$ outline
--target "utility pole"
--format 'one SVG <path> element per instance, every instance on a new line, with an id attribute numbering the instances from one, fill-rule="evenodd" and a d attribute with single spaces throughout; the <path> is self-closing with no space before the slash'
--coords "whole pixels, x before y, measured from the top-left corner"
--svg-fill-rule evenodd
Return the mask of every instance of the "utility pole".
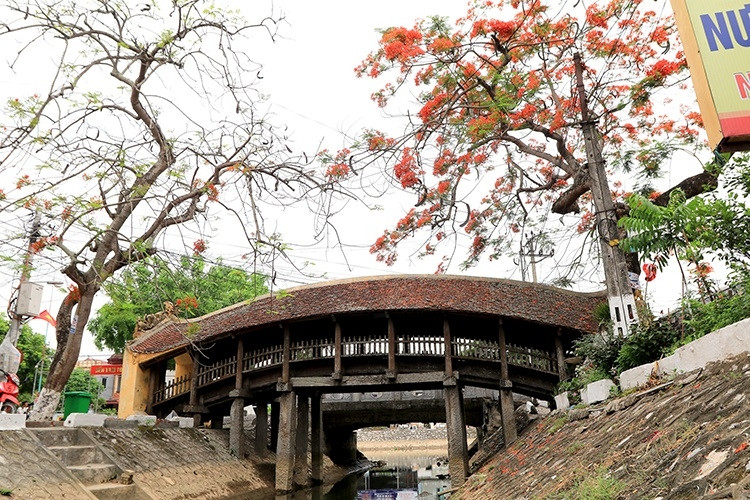
<path id="1" fill-rule="evenodd" d="M 39 237 L 41 224 L 41 213 L 38 209 L 34 216 L 28 246 L 25 255 L 18 287 L 13 292 L 8 308 L 8 315 L 10 319 L 10 323 L 8 331 L 0 347 L 0 368 L 13 373 L 17 372 L 20 361 L 20 353 L 15 347 L 19 339 L 22 322 L 22 315 L 18 314 L 18 305 L 19 293 L 23 284 L 29 281 L 31 273 L 31 265 L 34 253 L 33 245 Z"/>
<path id="2" fill-rule="evenodd" d="M 582 131 L 585 141 L 588 171 L 594 207 L 608 294 L 608 299 L 614 330 L 619 336 L 626 336 L 629 332 L 629 326 L 638 322 L 638 317 L 634 298 L 628 277 L 624 255 L 617 245 L 619 239 L 616 215 L 601 153 L 601 146 L 595 120 L 589 116 L 588 103 L 583 81 L 583 68 L 580 53 L 574 55 L 576 83 L 581 105 Z"/>
<path id="3" fill-rule="evenodd" d="M 525 261 L 524 257 L 530 257 L 530 263 L 532 274 L 532 283 L 538 283 L 537 279 L 536 264 L 544 260 L 545 259 L 554 255 L 554 249 L 549 253 L 538 253 L 535 243 L 536 240 L 542 233 L 535 234 L 532 232 L 530 236 L 527 236 L 526 250 L 525 254 L 521 249 L 520 254 L 522 270 L 522 277 L 524 281 L 526 276 L 525 267 Z M 540 260 L 536 260 L 539 256 Z"/>

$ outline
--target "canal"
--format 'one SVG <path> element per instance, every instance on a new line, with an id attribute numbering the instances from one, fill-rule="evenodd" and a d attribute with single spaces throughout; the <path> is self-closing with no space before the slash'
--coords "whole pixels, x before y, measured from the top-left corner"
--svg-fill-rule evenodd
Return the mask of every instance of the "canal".
<path id="1" fill-rule="evenodd" d="M 383 465 L 370 469 L 362 474 L 349 476 L 330 488 L 315 488 L 311 490 L 297 492 L 280 498 L 291 500 L 439 500 L 438 492 L 450 489 L 450 483 L 446 458 L 442 457 L 423 455 L 408 456 L 400 453 L 381 461 Z"/>
<path id="2" fill-rule="evenodd" d="M 448 474 L 447 451 L 447 440 L 444 427 L 410 427 L 405 428 L 377 429 L 363 429 L 358 432 L 358 448 L 369 460 L 382 464 L 361 474 L 349 476 L 331 487 L 321 488 L 298 492 L 282 498 L 292 500 L 442 500 L 438 493 L 450 489 L 450 478 Z M 475 435 L 472 428 L 469 433 L 473 439 Z"/>

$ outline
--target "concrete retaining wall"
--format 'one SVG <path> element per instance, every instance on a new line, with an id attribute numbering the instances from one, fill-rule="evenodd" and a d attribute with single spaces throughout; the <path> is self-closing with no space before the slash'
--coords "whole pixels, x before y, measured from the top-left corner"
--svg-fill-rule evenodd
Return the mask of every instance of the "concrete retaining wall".
<path id="1" fill-rule="evenodd" d="M 620 376 L 620 386 L 622 390 L 626 390 L 647 384 L 652 373 L 660 377 L 687 372 L 705 367 L 710 362 L 717 361 L 750 351 L 750 317 L 739 322 L 720 329 L 677 349 L 673 355 L 662 359 L 657 362 L 639 366 L 623 372 Z"/>

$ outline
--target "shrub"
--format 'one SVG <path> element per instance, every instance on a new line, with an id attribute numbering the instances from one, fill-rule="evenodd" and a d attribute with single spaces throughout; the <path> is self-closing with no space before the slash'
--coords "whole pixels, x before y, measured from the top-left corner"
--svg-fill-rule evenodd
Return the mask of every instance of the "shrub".
<path id="1" fill-rule="evenodd" d="M 682 337 L 681 328 L 677 319 L 673 317 L 664 317 L 646 326 L 640 325 L 634 327 L 629 335 L 623 342 L 616 360 L 617 371 L 620 372 L 637 366 L 655 361 L 670 353 L 673 345 Z"/>
<path id="2" fill-rule="evenodd" d="M 705 304 L 698 301 L 690 301 L 689 304 L 692 315 L 684 321 L 691 340 L 697 339 L 709 333 L 746 318 L 750 317 L 750 302 L 741 291 L 750 289 L 750 277 L 745 276 L 742 280 L 735 284 L 732 291 L 719 294 L 720 296 L 713 301 Z"/>
<path id="3" fill-rule="evenodd" d="M 587 335 L 575 341 L 574 348 L 576 355 L 586 360 L 599 370 L 607 374 L 613 374 L 619 352 L 624 340 L 622 337 L 615 335 L 610 331 L 606 331 L 591 335 Z"/>

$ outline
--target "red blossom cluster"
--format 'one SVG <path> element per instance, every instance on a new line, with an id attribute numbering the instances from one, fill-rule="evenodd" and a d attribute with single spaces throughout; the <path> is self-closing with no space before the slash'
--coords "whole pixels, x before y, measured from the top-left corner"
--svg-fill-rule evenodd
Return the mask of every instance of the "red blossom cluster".
<path id="1" fill-rule="evenodd" d="M 344 178 L 352 171 L 348 163 L 348 159 L 351 153 L 350 149 L 344 148 L 337 153 L 334 158 L 329 155 L 327 150 L 323 150 L 320 155 L 324 164 L 328 164 L 325 175 L 331 180 Z"/>
<path id="2" fill-rule="evenodd" d="M 707 262 L 701 262 L 696 264 L 695 268 L 691 271 L 699 278 L 706 278 L 709 274 L 713 272 L 713 267 Z"/>
<path id="3" fill-rule="evenodd" d="M 74 284 L 70 284 L 68 288 L 68 293 L 64 300 L 68 304 L 72 303 L 76 303 L 80 300 L 81 294 L 80 290 L 78 286 Z"/>
<path id="4" fill-rule="evenodd" d="M 214 183 L 208 182 L 203 186 L 207 194 L 207 199 L 210 201 L 218 201 L 219 191 L 217 187 Z"/>
<path id="5" fill-rule="evenodd" d="M 466 14 L 451 28 L 423 20 L 411 28 L 397 27 L 384 31 L 378 47 L 356 69 L 358 75 L 376 77 L 392 71 L 395 76 L 372 96 L 379 106 L 385 106 L 392 95 L 412 82 L 420 102 L 410 135 L 394 140 L 377 133 L 368 136 L 367 152 L 376 155 L 389 150 L 393 175 L 401 186 L 418 192 L 419 204 L 432 203 L 424 212 L 411 211 L 390 231 L 385 231 L 370 249 L 380 260 L 395 261 L 395 247 L 403 238 L 426 226 L 434 234 L 436 221 L 458 217 L 455 202 L 464 202 L 470 211 L 462 228 L 472 236 L 470 260 L 503 238 L 489 237 L 500 228 L 510 235 L 520 229 L 518 215 L 555 201 L 560 193 L 570 188 L 586 161 L 580 128 L 581 110 L 574 78 L 573 52 L 580 52 L 584 59 L 584 80 L 591 96 L 590 107 L 602 131 L 605 151 L 614 162 L 628 147 L 648 149 L 648 145 L 667 137 L 693 143 L 701 125 L 700 114 L 686 110 L 680 119 L 664 117 L 654 105 L 654 91 L 680 81 L 686 67 L 673 20 L 649 9 L 641 0 L 601 0 L 578 5 L 563 14 L 544 0 L 474 1 Z M 472 201 L 456 198 L 460 184 L 470 178 L 483 179 L 486 172 L 505 166 L 507 170 L 487 193 Z M 592 199 L 587 193 L 577 198 L 580 217 L 578 232 L 590 231 L 595 219 L 586 206 Z M 430 240 L 424 248 L 430 255 L 439 241 Z M 329 176 L 349 173 L 332 165 Z M 648 167 L 648 157 L 635 159 Z"/>
<path id="6" fill-rule="evenodd" d="M 202 239 L 199 239 L 193 242 L 193 254 L 197 256 L 205 252 L 207 248 L 207 246 L 206 242 Z"/>
<path id="7" fill-rule="evenodd" d="M 185 297 L 177 299 L 175 303 L 176 307 L 184 311 L 188 311 L 192 309 L 198 310 L 198 301 L 196 297 L 192 296 L 185 296 Z"/>
<path id="8" fill-rule="evenodd" d="M 401 27 L 388 29 L 382 36 L 381 42 L 385 59 L 392 61 L 396 60 L 402 63 L 404 63 L 411 58 L 424 54 L 424 50 L 419 45 L 423 38 L 422 33 L 417 29 L 408 29 Z"/>
<path id="9" fill-rule="evenodd" d="M 51 236 L 47 237 L 43 237 L 39 238 L 35 241 L 30 244 L 30 248 L 34 254 L 41 252 L 45 248 L 49 246 L 53 246 L 59 241 L 59 237 L 55 236 Z"/>
<path id="10" fill-rule="evenodd" d="M 416 157 L 411 148 L 404 148 L 400 161 L 394 165 L 394 174 L 404 188 L 412 187 L 420 182 L 417 175 L 421 173 L 421 169 L 417 165 Z"/>
<path id="11" fill-rule="evenodd" d="M 18 179 L 16 183 L 16 189 L 20 189 L 31 184 L 30 176 L 28 175 L 24 175 Z"/>

